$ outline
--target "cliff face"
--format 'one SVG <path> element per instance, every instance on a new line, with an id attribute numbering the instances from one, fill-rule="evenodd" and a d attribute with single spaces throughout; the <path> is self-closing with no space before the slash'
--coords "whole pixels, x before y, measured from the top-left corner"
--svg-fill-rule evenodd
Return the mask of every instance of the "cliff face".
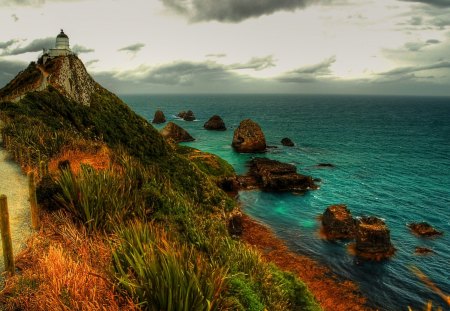
<path id="1" fill-rule="evenodd" d="M 23 98 L 28 92 L 45 90 L 48 86 L 52 86 L 64 95 L 73 100 L 86 106 L 90 106 L 93 94 L 101 89 L 101 86 L 95 82 L 87 72 L 81 60 L 75 55 L 57 57 L 49 60 L 44 64 L 40 61 L 37 63 L 32 62 L 27 69 L 19 73 L 10 83 L 0 90 L 0 101 L 11 101 L 16 102 Z"/>

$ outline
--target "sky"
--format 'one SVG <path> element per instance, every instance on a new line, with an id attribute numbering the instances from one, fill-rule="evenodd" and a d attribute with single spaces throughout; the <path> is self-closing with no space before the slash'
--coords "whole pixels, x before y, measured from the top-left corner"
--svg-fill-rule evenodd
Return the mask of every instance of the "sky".
<path id="1" fill-rule="evenodd" d="M 62 28 L 69 37 L 72 50 L 76 52 L 94 79 L 110 90 L 119 94 L 184 93 L 272 93 L 353 94 L 450 96 L 450 0 L 125 0 L 0 0 L 0 87 L 2 87 L 30 62 L 37 59 L 43 48 L 53 48 L 56 36 Z"/>

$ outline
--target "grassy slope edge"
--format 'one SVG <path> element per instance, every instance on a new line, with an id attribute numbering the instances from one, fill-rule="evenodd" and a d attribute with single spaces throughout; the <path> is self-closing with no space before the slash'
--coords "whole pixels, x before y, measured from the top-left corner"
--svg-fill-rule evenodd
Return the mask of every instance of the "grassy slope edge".
<path id="1" fill-rule="evenodd" d="M 74 150 L 95 155 L 100 144 L 109 150 L 109 166 L 100 170 L 84 164 L 77 173 L 69 169 L 53 170 L 40 181 L 40 200 L 49 209 L 43 214 L 45 227 L 32 239 L 21 266 L 21 273 L 7 280 L 7 285 L 0 298 L 4 308 L 13 310 L 39 310 L 43 308 L 96 310 L 100 307 L 108 309 L 178 310 L 321 310 L 303 283 L 292 275 L 263 260 L 258 252 L 228 235 L 226 221 L 237 204 L 215 185 L 218 177 L 232 175 L 232 169 L 226 162 L 214 156 L 213 166 L 197 158 L 190 161 L 187 156 L 193 151 L 168 145 L 151 125 L 128 108 L 119 98 L 103 89 L 93 96 L 91 107 L 80 105 L 64 97 L 56 89 L 50 88 L 46 91 L 30 93 L 18 103 L 0 103 L 0 116 L 6 124 L 2 132 L 9 137 L 9 151 L 29 150 L 29 169 L 36 169 L 42 159 L 48 163 L 55 159 L 64 159 L 64 151 Z M 50 268 L 57 262 L 59 269 Z M 70 281 L 64 275 L 72 275 Z"/>

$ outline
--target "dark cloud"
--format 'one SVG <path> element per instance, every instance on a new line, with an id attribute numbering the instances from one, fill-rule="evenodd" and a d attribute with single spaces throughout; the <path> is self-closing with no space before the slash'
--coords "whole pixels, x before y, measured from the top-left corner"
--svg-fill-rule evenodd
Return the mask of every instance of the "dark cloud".
<path id="1" fill-rule="evenodd" d="M 420 16 L 415 16 L 411 17 L 408 23 L 409 24 L 415 26 L 417 26 L 422 25 L 423 21 L 423 18 Z"/>
<path id="2" fill-rule="evenodd" d="M 402 0 L 400 1 L 410 2 L 421 3 L 430 5 L 442 8 L 445 8 L 450 7 L 450 1 L 446 0 Z"/>
<path id="3" fill-rule="evenodd" d="M 36 39 L 24 46 L 20 46 L 13 49 L 3 50 L 5 51 L 1 54 L 4 55 L 17 55 L 26 53 L 31 52 L 36 52 L 41 51 L 45 48 L 49 48 L 54 46 L 55 42 L 55 41 L 54 37 L 47 37 L 49 38 L 44 38 Z"/>
<path id="4" fill-rule="evenodd" d="M 75 45 L 70 49 L 74 52 L 78 54 L 84 53 L 88 53 L 96 51 L 94 49 L 85 47 L 80 45 Z"/>
<path id="5" fill-rule="evenodd" d="M 118 51 L 123 51 L 131 53 L 136 53 L 140 51 L 145 45 L 146 44 L 141 43 L 137 43 L 135 44 L 134 44 L 118 49 Z"/>
<path id="6" fill-rule="evenodd" d="M 317 64 L 309 66 L 305 66 L 288 72 L 278 77 L 277 76 L 277 80 L 281 82 L 296 83 L 303 83 L 314 82 L 321 78 L 325 77 L 330 75 L 330 66 L 336 62 L 336 58 L 337 57 L 333 56 Z"/>
<path id="7" fill-rule="evenodd" d="M 440 42 L 439 40 L 435 39 L 430 39 L 426 41 L 426 44 L 430 45 L 433 44 L 439 44 Z"/>
<path id="8" fill-rule="evenodd" d="M 222 22 L 232 22 L 230 23 L 240 22 L 246 19 L 272 14 L 278 11 L 292 11 L 303 8 L 309 5 L 316 3 L 327 2 L 322 0 L 234 0 L 183 0 L 161 0 L 167 8 L 177 13 L 186 17 L 193 22 L 216 20 Z"/>
<path id="9" fill-rule="evenodd" d="M 416 52 L 421 50 L 425 47 L 432 45 L 438 44 L 441 42 L 438 40 L 434 39 L 430 39 L 424 42 L 408 42 L 404 44 L 405 49 L 412 52 Z"/>
<path id="10" fill-rule="evenodd" d="M 27 63 L 19 61 L 13 61 L 5 60 L 0 58 L 0 89 L 4 86 L 11 80 L 22 70 L 26 68 L 27 64 Z"/>
<path id="11" fill-rule="evenodd" d="M 257 57 L 252 58 L 251 60 L 245 63 L 239 63 L 233 64 L 227 67 L 228 68 L 233 70 L 246 69 L 252 69 L 258 71 L 271 67 L 275 66 L 274 60 L 272 55 L 267 56 L 259 58 Z"/>
<path id="12" fill-rule="evenodd" d="M 19 18 L 16 14 L 12 14 L 11 16 L 16 23 L 19 19 Z"/>
<path id="13" fill-rule="evenodd" d="M 427 65 L 419 66 L 414 66 L 402 67 L 398 68 L 382 73 L 380 73 L 380 75 L 389 76 L 399 75 L 412 74 L 423 71 L 431 70 L 436 69 L 450 69 L 450 62 L 448 61 L 443 61 L 436 63 Z"/>
<path id="14" fill-rule="evenodd" d="M 6 42 L 0 42 L 0 49 L 7 49 L 11 46 L 20 41 L 16 39 L 11 39 L 13 40 L 10 40 Z"/>

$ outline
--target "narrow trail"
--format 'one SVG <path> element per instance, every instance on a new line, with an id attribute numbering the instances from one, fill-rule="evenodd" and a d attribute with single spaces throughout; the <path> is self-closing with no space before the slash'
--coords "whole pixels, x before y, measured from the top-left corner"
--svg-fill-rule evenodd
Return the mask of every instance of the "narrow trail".
<path id="1" fill-rule="evenodd" d="M 20 167 L 14 162 L 10 160 L 8 154 L 5 149 L 1 147 L 2 141 L 0 135 L 0 194 L 3 194 L 7 196 L 8 202 L 13 249 L 14 257 L 25 245 L 26 241 L 31 234 L 31 223 L 30 208 L 27 177 L 22 172 Z M 3 249 L 0 245 L 0 272 L 4 271 Z M 0 120 L 0 129 L 2 125 Z"/>

